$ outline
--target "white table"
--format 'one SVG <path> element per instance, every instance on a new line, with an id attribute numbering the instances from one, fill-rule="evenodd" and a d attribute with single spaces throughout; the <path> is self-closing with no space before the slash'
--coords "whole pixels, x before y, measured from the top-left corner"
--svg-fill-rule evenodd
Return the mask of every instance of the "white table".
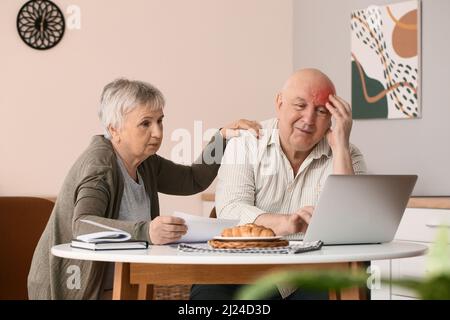
<path id="1" fill-rule="evenodd" d="M 152 246 L 145 250 L 101 251 L 93 251 L 71 248 L 69 244 L 65 244 L 54 246 L 51 251 L 53 255 L 64 258 L 96 261 L 115 262 L 115 270 L 113 296 L 114 299 L 147 299 L 152 297 L 153 285 L 198 284 L 243 284 L 252 282 L 266 273 L 276 270 L 317 270 L 321 269 L 348 270 L 354 271 L 363 266 L 365 262 L 373 260 L 396 259 L 424 255 L 427 251 L 427 246 L 419 244 L 402 242 L 392 242 L 384 244 L 332 246 L 324 246 L 321 250 L 297 254 L 276 254 L 270 255 L 242 254 L 200 253 L 189 253 L 179 252 L 174 245 Z M 365 290 L 354 288 L 331 293 L 329 298 L 344 299 L 365 299 Z"/>

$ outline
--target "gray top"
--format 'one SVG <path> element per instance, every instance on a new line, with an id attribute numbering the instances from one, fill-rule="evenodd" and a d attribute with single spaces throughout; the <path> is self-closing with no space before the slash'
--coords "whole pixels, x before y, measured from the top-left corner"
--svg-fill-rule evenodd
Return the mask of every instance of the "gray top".
<path id="1" fill-rule="evenodd" d="M 137 176 L 138 180 L 137 182 L 129 175 L 121 158 L 117 154 L 117 162 L 124 179 L 124 188 L 120 206 L 118 220 L 133 221 L 151 221 L 151 213 L 150 198 L 146 192 L 142 177 L 138 171 Z M 103 290 L 110 290 L 113 288 L 114 270 L 114 263 L 108 263 L 107 269 L 106 269 L 103 281 Z"/>
<path id="2" fill-rule="evenodd" d="M 151 220 L 151 214 L 150 198 L 146 192 L 142 177 L 139 172 L 137 173 L 138 181 L 137 183 L 128 173 L 120 157 L 117 157 L 117 162 L 123 177 L 124 177 L 124 188 L 119 211 L 119 220 L 134 221 L 147 221 Z"/>

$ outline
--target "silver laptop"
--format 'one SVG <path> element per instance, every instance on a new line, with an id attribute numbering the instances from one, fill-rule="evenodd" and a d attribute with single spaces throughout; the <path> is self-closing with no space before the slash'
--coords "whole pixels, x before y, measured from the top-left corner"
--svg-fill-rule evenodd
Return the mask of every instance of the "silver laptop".
<path id="1" fill-rule="evenodd" d="M 411 194 L 417 180 L 417 175 L 330 175 L 327 179 L 303 240 L 305 242 L 320 240 L 326 245 L 383 243 L 392 241 L 397 230 Z"/>

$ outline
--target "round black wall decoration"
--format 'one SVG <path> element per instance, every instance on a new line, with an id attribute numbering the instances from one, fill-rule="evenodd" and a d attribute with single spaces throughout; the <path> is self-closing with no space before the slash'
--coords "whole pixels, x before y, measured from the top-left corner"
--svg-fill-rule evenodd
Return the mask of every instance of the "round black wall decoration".
<path id="1" fill-rule="evenodd" d="M 29 46 L 35 49 L 42 50 L 50 49 L 58 44 L 64 35 L 65 27 L 65 22 L 63 14 L 56 4 L 48 0 L 31 0 L 24 4 L 19 11 L 17 18 L 17 30 L 22 40 Z"/>

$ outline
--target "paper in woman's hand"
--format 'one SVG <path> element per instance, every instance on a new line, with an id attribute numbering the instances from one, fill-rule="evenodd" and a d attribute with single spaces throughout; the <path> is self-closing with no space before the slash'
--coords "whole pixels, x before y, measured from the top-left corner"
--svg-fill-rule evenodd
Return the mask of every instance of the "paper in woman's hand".
<path id="1" fill-rule="evenodd" d="M 175 217 L 183 218 L 188 229 L 187 232 L 177 243 L 186 242 L 184 243 L 195 242 L 205 242 L 209 240 L 213 239 L 214 236 L 219 236 L 223 229 L 232 227 L 238 224 L 239 220 L 231 219 L 224 219 L 208 218 L 176 211 L 173 215 Z"/>

